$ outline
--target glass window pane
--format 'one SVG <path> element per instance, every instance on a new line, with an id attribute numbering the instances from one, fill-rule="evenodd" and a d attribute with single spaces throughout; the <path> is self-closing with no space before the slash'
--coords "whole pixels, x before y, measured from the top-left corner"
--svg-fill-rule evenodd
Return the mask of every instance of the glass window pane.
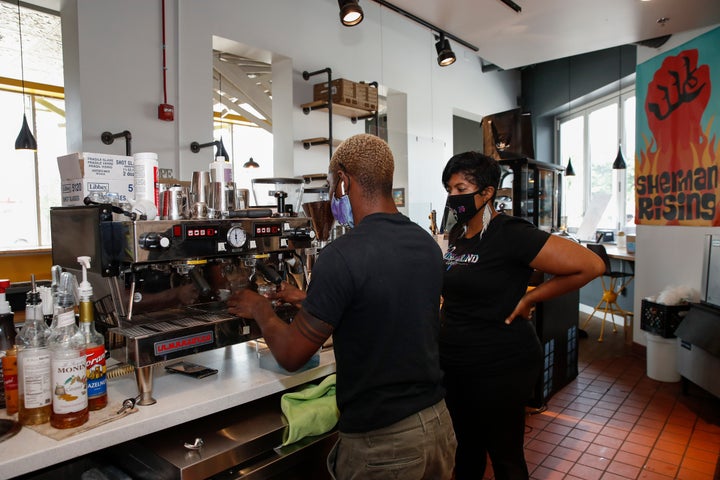
<path id="1" fill-rule="evenodd" d="M 0 91 L 0 104 L 4 107 L 0 115 L 0 156 L 5 167 L 0 178 L 0 224 L 9 227 L 0 229 L 0 248 L 25 248 L 34 247 L 38 245 L 37 232 L 36 190 L 34 152 L 26 150 L 14 150 L 15 140 L 22 126 L 23 103 L 21 94 Z M 32 119 L 29 115 L 28 122 L 32 126 Z"/>
<path id="2" fill-rule="evenodd" d="M 624 100 L 623 107 L 624 146 L 623 151 L 625 155 L 627 165 L 626 176 L 626 206 L 625 210 L 626 218 L 625 228 L 626 232 L 630 227 L 630 232 L 634 232 L 635 196 L 635 186 L 634 182 L 635 176 L 635 161 L 634 157 L 635 147 L 635 121 L 636 113 L 635 109 L 636 101 L 636 96 L 632 96 Z"/>
<path id="3" fill-rule="evenodd" d="M 616 229 L 618 221 L 617 196 L 617 174 L 623 170 L 616 171 L 611 168 L 617 154 L 618 148 L 618 105 L 614 103 L 599 108 L 591 112 L 588 119 L 588 143 L 591 185 L 591 202 L 607 202 L 607 206 L 597 228 Z"/>
<path id="4" fill-rule="evenodd" d="M 61 99 L 52 99 L 44 97 L 38 97 L 35 102 L 36 108 L 36 113 L 38 148 L 37 154 L 38 168 L 38 197 L 40 208 L 40 246 L 51 247 L 50 228 L 50 207 L 61 206 L 61 194 L 59 170 L 57 164 L 57 157 L 66 153 L 65 102 Z"/>
<path id="5" fill-rule="evenodd" d="M 575 176 L 565 176 L 565 184 L 562 217 L 567 217 L 566 221 L 560 223 L 566 225 L 570 231 L 575 231 L 581 223 L 584 212 L 585 171 L 584 144 L 584 116 L 580 116 L 564 121 L 560 125 L 560 152 L 561 164 L 567 167 L 567 160 L 572 158 L 572 164 Z"/>

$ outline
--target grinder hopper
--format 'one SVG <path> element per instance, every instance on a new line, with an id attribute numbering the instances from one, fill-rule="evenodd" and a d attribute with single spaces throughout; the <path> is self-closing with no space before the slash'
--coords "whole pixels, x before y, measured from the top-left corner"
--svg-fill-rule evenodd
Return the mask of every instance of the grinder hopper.
<path id="1" fill-rule="evenodd" d="M 334 222 L 329 200 L 319 200 L 321 201 L 307 202 L 302 205 L 305 215 L 311 218 L 313 229 L 316 235 L 316 239 L 323 245 L 329 240 L 331 228 Z"/>

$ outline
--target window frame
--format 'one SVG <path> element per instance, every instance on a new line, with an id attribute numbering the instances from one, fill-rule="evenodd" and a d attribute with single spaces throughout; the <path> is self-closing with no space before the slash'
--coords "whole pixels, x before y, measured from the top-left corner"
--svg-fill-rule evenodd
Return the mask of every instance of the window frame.
<path id="1" fill-rule="evenodd" d="M 554 157 L 557 163 L 566 166 L 567 158 L 560 158 L 561 142 L 561 125 L 565 122 L 582 117 L 583 121 L 583 160 L 582 171 L 584 188 L 582 194 L 582 211 L 584 216 L 590 205 L 592 190 L 592 178 L 589 135 L 589 119 L 592 112 L 614 104 L 617 105 L 617 116 L 616 133 L 618 144 L 622 146 L 623 154 L 628 167 L 625 171 L 625 175 L 618 175 L 617 184 L 619 191 L 615 207 L 619 219 L 627 218 L 627 213 L 633 213 L 627 211 L 627 189 L 634 189 L 634 175 L 632 180 L 628 179 L 628 170 L 634 171 L 634 152 L 627 151 L 627 140 L 625 124 L 625 110 L 624 105 L 627 99 L 636 97 L 636 90 L 633 84 L 610 93 L 578 104 L 567 111 L 555 115 Z M 573 158 L 573 165 L 577 164 L 577 160 Z M 625 224 L 621 222 L 620 228 L 623 229 Z M 578 227 L 578 224 L 571 227 Z"/>

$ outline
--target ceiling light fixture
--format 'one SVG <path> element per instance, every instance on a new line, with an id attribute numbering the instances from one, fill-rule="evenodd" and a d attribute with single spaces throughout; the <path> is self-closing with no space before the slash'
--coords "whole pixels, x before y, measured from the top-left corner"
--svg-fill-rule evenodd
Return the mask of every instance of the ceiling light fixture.
<path id="1" fill-rule="evenodd" d="M 440 61 L 440 41 L 436 43 L 436 48 L 438 51 L 438 63 L 442 66 L 451 65 L 455 60 L 455 55 L 450 48 L 449 43 L 446 39 L 450 39 L 466 47 L 475 52 L 478 52 L 479 48 L 476 46 L 467 42 L 420 18 L 407 11 L 400 8 L 384 0 L 372 0 L 374 1 L 382 6 L 386 7 L 395 12 L 400 14 L 413 21 L 437 33 L 441 38 L 445 37 L 444 47 L 445 45 L 453 60 L 444 60 L 450 63 L 441 64 Z"/>
<path id="2" fill-rule="evenodd" d="M 363 11 L 358 2 L 358 0 L 337 0 L 340 8 L 340 17 L 341 23 L 345 26 L 355 26 L 362 22 L 364 16 Z"/>
<path id="3" fill-rule="evenodd" d="M 572 110 L 571 106 L 572 102 L 571 91 L 571 57 L 568 57 L 568 80 L 567 84 L 568 90 L 568 110 L 567 115 L 570 115 Z M 569 157 L 567 166 L 565 170 L 565 177 L 571 176 L 575 176 L 574 169 L 571 162 L 571 157 Z"/>
<path id="4" fill-rule="evenodd" d="M 244 163 L 243 167 L 246 168 L 259 168 L 259 165 L 251 156 L 248 161 Z"/>
<path id="5" fill-rule="evenodd" d="M 627 168 L 627 167 L 622 151 L 622 132 L 619 132 L 618 141 L 619 141 L 618 150 L 616 157 L 611 167 L 616 170 L 623 170 Z M 618 57 L 619 57 L 618 64 L 618 125 L 623 124 L 619 121 L 622 110 L 621 105 L 621 88 L 622 66 L 622 44 L 619 48 Z"/>
<path id="6" fill-rule="evenodd" d="M 17 4 L 18 14 L 18 23 L 20 47 L 21 77 L 23 109 L 23 121 L 21 129 L 15 141 L 15 150 L 28 150 L 37 151 L 37 143 L 28 123 L 25 111 L 25 100 L 26 102 L 24 75 L 23 50 L 20 5 L 20 1 L 18 0 Z"/>
<path id="7" fill-rule="evenodd" d="M 440 36 L 436 36 L 437 41 L 435 45 L 436 50 L 438 55 L 437 58 L 438 65 L 442 67 L 448 66 L 452 64 L 456 61 L 456 57 L 450 46 L 449 40 L 445 36 L 443 32 L 440 32 Z"/>

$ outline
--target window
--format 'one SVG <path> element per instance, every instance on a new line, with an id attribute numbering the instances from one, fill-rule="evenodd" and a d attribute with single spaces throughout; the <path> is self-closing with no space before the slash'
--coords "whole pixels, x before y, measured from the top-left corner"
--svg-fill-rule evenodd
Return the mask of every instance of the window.
<path id="1" fill-rule="evenodd" d="M 579 107 L 565 115 L 558 117 L 557 141 L 560 164 L 565 165 L 571 158 L 575 176 L 565 178 L 565 194 L 562 217 L 570 233 L 576 232 L 585 221 L 598 221 L 594 228 L 618 231 L 634 227 L 634 161 L 635 139 L 635 89 L 631 89 Z M 618 152 L 618 145 L 621 145 L 627 168 L 626 170 L 613 170 L 612 165 Z"/>
<path id="2" fill-rule="evenodd" d="M 24 70 L 26 95 L 22 96 L 17 6 L 0 2 L 0 29 L 3 51 L 3 60 L 0 65 L 0 160 L 3 164 L 0 187 L 0 223 L 4 228 L 0 229 L 0 250 L 16 250 L 51 247 L 49 220 L 50 207 L 60 205 L 60 181 L 56 158 L 67 153 L 65 129 L 65 108 L 62 84 L 62 48 L 59 16 L 21 7 Z M 13 146 L 21 127 L 23 109 L 38 142 L 38 152 L 16 151 Z"/>

